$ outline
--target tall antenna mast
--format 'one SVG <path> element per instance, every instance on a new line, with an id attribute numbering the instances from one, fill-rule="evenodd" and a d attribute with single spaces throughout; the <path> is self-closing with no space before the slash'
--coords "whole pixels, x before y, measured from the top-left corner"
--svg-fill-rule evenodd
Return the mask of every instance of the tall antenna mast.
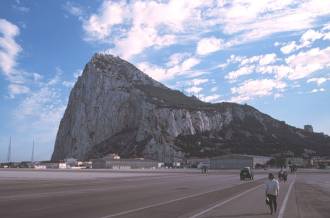
<path id="1" fill-rule="evenodd" d="M 8 164 L 11 160 L 11 135 L 10 138 L 8 149 L 7 158 L 7 162 Z"/>
<path id="2" fill-rule="evenodd" d="M 33 137 L 33 143 L 32 150 L 31 159 L 31 163 L 35 162 L 34 161 L 34 150 L 35 146 L 34 139 Z"/>

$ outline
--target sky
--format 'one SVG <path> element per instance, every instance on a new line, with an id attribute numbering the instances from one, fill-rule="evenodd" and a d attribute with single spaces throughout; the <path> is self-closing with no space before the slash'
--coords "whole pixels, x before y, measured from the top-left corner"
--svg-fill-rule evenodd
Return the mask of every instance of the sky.
<path id="1" fill-rule="evenodd" d="M 12 140 L 11 161 L 31 160 L 33 139 L 35 143 L 35 160 L 46 160 L 51 157 L 58 127 L 65 110 L 71 89 L 87 63 L 94 53 L 98 52 L 116 55 L 132 63 L 153 78 L 174 89 L 182 90 L 185 94 L 198 96 L 201 100 L 214 103 L 226 101 L 252 105 L 260 111 L 294 126 L 301 128 L 306 124 L 312 124 L 315 131 L 330 134 L 330 2 L 325 0 L 262 0 L 258 1 L 236 0 L 227 1 L 221 0 L 114 1 L 100 0 L 93 1 L 85 0 L 74 1 L 60 0 L 0 0 L 0 162 L 6 161 L 10 136 Z"/>

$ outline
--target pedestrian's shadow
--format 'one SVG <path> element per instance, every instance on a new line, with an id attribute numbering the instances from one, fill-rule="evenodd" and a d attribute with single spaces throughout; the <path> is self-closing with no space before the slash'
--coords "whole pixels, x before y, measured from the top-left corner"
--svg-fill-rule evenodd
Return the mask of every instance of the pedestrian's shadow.
<path id="1" fill-rule="evenodd" d="M 207 216 L 207 218 L 222 218 L 229 217 L 227 218 L 234 217 L 249 217 L 264 216 L 271 215 L 268 213 L 245 213 L 243 214 L 239 214 L 223 215 Z"/>

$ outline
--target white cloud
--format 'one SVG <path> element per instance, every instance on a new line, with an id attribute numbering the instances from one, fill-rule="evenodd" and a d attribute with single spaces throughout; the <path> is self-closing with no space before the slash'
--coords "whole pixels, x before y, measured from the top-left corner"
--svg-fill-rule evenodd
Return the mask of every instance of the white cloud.
<path id="1" fill-rule="evenodd" d="M 303 47 L 307 47 L 309 46 L 315 41 L 322 38 L 323 36 L 323 34 L 317 31 L 311 29 L 307 31 L 302 35 L 300 40 L 302 44 L 301 46 Z"/>
<path id="2" fill-rule="evenodd" d="M 253 66 L 244 66 L 242 67 L 237 70 L 229 72 L 225 77 L 226 79 L 231 80 L 235 80 L 239 77 L 241 76 L 250 74 L 254 72 L 255 67 Z"/>
<path id="3" fill-rule="evenodd" d="M 213 94 L 215 95 L 211 95 L 203 97 L 202 100 L 207 102 L 214 103 L 219 102 L 220 100 L 220 98 L 221 96 L 217 94 Z"/>
<path id="4" fill-rule="evenodd" d="M 82 20 L 83 18 L 82 16 L 84 12 L 83 8 L 79 5 L 69 1 L 70 2 L 66 2 L 63 7 L 64 9 L 65 10 L 72 15 L 76 16 L 80 19 Z"/>
<path id="5" fill-rule="evenodd" d="M 200 8 L 207 6 L 207 1 L 195 1 L 183 0 L 181 1 L 171 0 L 167 2 L 149 1 L 134 1 L 128 4 L 109 1 L 104 1 L 98 12 L 91 15 L 88 19 L 83 21 L 83 27 L 87 35 L 87 40 L 106 42 L 115 46 L 111 51 L 129 60 L 133 56 L 140 53 L 150 47 L 159 48 L 170 45 L 176 42 L 179 35 L 185 35 L 184 38 L 188 38 L 186 34 L 193 29 L 197 29 L 196 27 L 203 23 L 201 17 L 203 15 Z"/>
<path id="6" fill-rule="evenodd" d="M 282 45 L 283 44 L 277 41 L 274 43 L 275 48 L 276 47 L 277 47 Z"/>
<path id="7" fill-rule="evenodd" d="M 297 50 L 298 47 L 295 41 L 291 41 L 293 42 L 288 43 L 280 49 L 282 52 L 282 53 L 287 54 L 288 54 L 296 50 Z"/>
<path id="8" fill-rule="evenodd" d="M 31 139 L 31 144 L 34 137 L 37 147 L 36 152 L 36 158 L 46 160 L 52 152 L 52 146 L 55 140 L 57 129 L 66 107 L 67 97 L 64 96 L 62 80 L 62 72 L 60 68 L 56 68 L 55 75 L 51 78 L 46 80 L 38 74 L 30 74 L 32 79 L 35 79 L 34 87 L 26 91 L 24 87 L 13 85 L 9 85 L 14 91 L 12 92 L 26 92 L 25 95 L 17 99 L 18 104 L 11 112 L 12 116 L 10 122 L 11 125 L 15 126 L 13 133 L 18 139 L 15 143 L 18 149 L 20 146 L 21 148 L 25 147 L 27 142 Z M 26 156 L 22 153 L 20 158 L 26 158 Z M 19 140 L 20 138 L 25 140 Z"/>
<path id="9" fill-rule="evenodd" d="M 186 90 L 188 93 L 193 94 L 195 95 L 200 93 L 203 89 L 202 87 L 194 86 L 187 88 Z"/>
<path id="10" fill-rule="evenodd" d="M 283 93 L 275 93 L 274 95 L 274 99 L 282 98 L 284 96 Z"/>
<path id="11" fill-rule="evenodd" d="M 307 83 L 315 82 L 318 86 L 322 85 L 324 82 L 325 84 L 325 82 L 330 80 L 330 78 L 320 77 L 318 78 L 312 78 L 307 80 Z"/>
<path id="12" fill-rule="evenodd" d="M 160 36 L 158 35 L 156 30 L 152 28 L 133 27 L 127 34 L 125 38 L 115 40 L 116 47 L 112 51 L 118 54 L 125 59 L 130 59 L 133 55 L 139 54 L 147 48 L 153 46 L 159 47 L 163 47 L 174 43 L 176 39 L 174 35 L 170 35 L 168 34 Z"/>
<path id="13" fill-rule="evenodd" d="M 236 87 L 232 87 L 231 90 L 232 94 L 236 95 L 230 100 L 237 102 L 242 102 L 250 100 L 257 97 L 267 96 L 272 95 L 274 91 L 279 92 L 281 92 L 285 89 L 287 85 L 282 81 L 273 80 L 269 79 L 263 79 L 259 80 L 248 80 L 242 83 L 240 86 Z"/>
<path id="14" fill-rule="evenodd" d="M 323 92 L 326 90 L 323 88 L 319 88 L 321 89 L 314 89 L 311 91 L 309 92 L 312 93 Z"/>
<path id="15" fill-rule="evenodd" d="M 250 65 L 252 64 L 267 65 L 271 64 L 277 61 L 277 57 L 275 53 L 270 53 L 268 54 L 258 55 L 249 57 L 243 56 L 239 56 L 231 55 L 229 59 L 227 59 L 226 63 L 229 64 L 237 63 L 241 66 Z"/>
<path id="16" fill-rule="evenodd" d="M 15 4 L 12 5 L 12 7 L 13 9 L 23 13 L 28 13 L 30 10 L 30 8 L 26 6 L 23 5 L 22 2 L 18 1 L 16 1 Z"/>
<path id="17" fill-rule="evenodd" d="M 190 85 L 197 86 L 208 82 L 210 80 L 206 79 L 201 79 L 195 78 L 197 79 L 193 79 L 188 82 Z"/>
<path id="18" fill-rule="evenodd" d="M 309 30 L 303 33 L 303 34 L 300 38 L 299 44 L 296 43 L 296 41 L 294 41 L 284 44 L 283 48 L 282 46 L 281 49 L 282 53 L 287 54 L 289 54 L 302 48 L 310 47 L 313 43 L 315 41 L 322 38 L 326 39 L 327 35 L 318 31 L 312 30 L 314 29 L 309 29 Z"/>
<path id="19" fill-rule="evenodd" d="M 197 45 L 196 53 L 200 55 L 206 55 L 210 53 L 212 53 L 221 49 L 223 45 L 223 41 L 224 40 L 213 37 L 209 37 L 211 38 L 204 38 L 200 40 L 199 41 Z"/>
<path id="20" fill-rule="evenodd" d="M 245 103 L 251 99 L 249 96 L 237 95 L 239 96 L 235 96 L 231 97 L 229 101 L 232 102 L 241 103 Z"/>
<path id="21" fill-rule="evenodd" d="M 168 80 L 174 77 L 176 75 L 171 75 L 166 69 L 159 66 L 153 65 L 146 62 L 142 62 L 138 64 L 137 63 L 137 67 L 143 72 L 147 74 L 154 79 L 158 81 L 163 81 Z"/>
<path id="22" fill-rule="evenodd" d="M 75 82 L 73 81 L 63 81 L 62 83 L 65 87 L 72 88 L 74 86 Z"/>
<path id="23" fill-rule="evenodd" d="M 89 40 L 107 42 L 113 47 L 111 51 L 123 57 L 128 59 L 135 55 L 142 53 L 146 48 L 160 48 L 174 44 L 194 41 L 198 42 L 197 53 L 203 55 L 225 48 L 257 40 L 278 33 L 306 30 L 315 26 L 319 18 L 330 14 L 330 7 L 325 0 L 306 0 L 298 2 L 294 0 L 279 1 L 275 0 L 256 1 L 242 0 L 235 0 L 227 2 L 212 0 L 199 0 L 193 1 L 189 0 L 149 1 L 137 1 L 127 2 L 105 1 L 96 13 L 91 14 L 87 19 L 83 20 L 83 27 Z M 204 38 L 206 34 L 211 32 L 221 33 L 227 36 L 227 43 L 214 37 Z M 316 40 L 319 36 L 311 30 L 302 38 L 306 43 Z M 283 49 L 286 53 L 293 49 L 292 45 Z M 72 12 L 80 14 L 79 9 Z"/>
<path id="24" fill-rule="evenodd" d="M 292 70 L 288 75 L 288 78 L 292 80 L 300 79 L 306 77 L 315 72 L 329 67 L 330 65 L 330 47 L 329 47 L 322 49 L 318 48 L 314 48 L 309 50 L 305 52 L 301 52 L 295 55 L 292 55 L 285 59 L 285 60 L 288 65 Z"/>
<path id="25" fill-rule="evenodd" d="M 293 68 L 292 70 L 289 66 L 285 65 L 281 64 L 283 65 L 272 65 L 262 66 L 258 66 L 255 71 L 264 74 L 274 74 L 275 78 L 278 80 L 286 78 L 289 74 L 293 72 Z"/>
<path id="26" fill-rule="evenodd" d="M 0 37 L 0 67 L 5 74 L 9 75 L 14 68 L 16 64 L 16 59 L 19 52 L 21 52 L 22 48 L 17 44 L 14 38 L 19 35 L 19 28 L 15 25 L 4 19 L 0 19 L 0 32 L 2 35 L 2 37 Z"/>
<path id="27" fill-rule="evenodd" d="M 218 87 L 212 87 L 210 91 L 212 92 L 216 92 L 218 89 Z"/>
<path id="28" fill-rule="evenodd" d="M 164 68 L 159 66 L 153 65 L 146 62 L 142 62 L 136 65 L 143 72 L 147 74 L 154 79 L 158 81 L 164 81 L 172 79 L 176 77 L 177 76 L 184 75 L 188 76 L 189 73 L 191 73 L 192 68 L 199 64 L 200 60 L 194 57 L 187 57 L 189 58 L 182 59 L 181 62 L 174 66 L 168 68 Z"/>
<path id="29" fill-rule="evenodd" d="M 19 136 L 24 136 L 24 138 L 32 137 L 37 138 L 38 144 L 42 146 L 50 147 L 54 142 L 58 126 L 65 110 L 66 104 L 66 98 L 62 97 L 61 90 L 56 86 L 60 84 L 60 80 L 57 79 L 59 73 L 56 73 L 54 78 L 44 82 L 40 82 L 40 87 L 34 90 L 30 90 L 30 91 L 19 104 L 17 108 L 13 112 L 14 117 L 13 121 L 16 128 L 16 134 Z"/>
<path id="30" fill-rule="evenodd" d="M 190 58 L 184 60 L 181 64 L 181 70 L 183 71 L 187 71 L 191 69 L 196 65 L 200 63 L 200 60 L 194 57 L 190 57 Z"/>
<path id="31" fill-rule="evenodd" d="M 330 32 L 326 32 L 328 33 L 324 33 L 323 38 L 325 40 L 330 40 Z"/>
<path id="32" fill-rule="evenodd" d="M 3 73 L 5 77 L 10 83 L 8 87 L 9 95 L 10 98 L 14 98 L 16 95 L 28 93 L 30 89 L 24 84 L 31 76 L 36 80 L 39 74 L 35 74 L 35 73 L 31 75 L 24 71 L 17 69 L 17 56 L 22 50 L 21 46 L 15 41 L 15 37 L 19 35 L 20 31 L 18 27 L 12 23 L 4 19 L 0 19 L 0 69 Z"/>
<path id="33" fill-rule="evenodd" d="M 270 73 L 271 66 L 269 65 L 275 63 L 278 59 L 276 54 L 274 53 L 268 53 L 270 54 L 258 55 L 249 57 L 232 55 L 227 61 L 228 64 L 238 63 L 239 67 L 237 70 L 234 70 L 228 73 L 225 77 L 225 78 L 231 82 L 233 82 L 238 78 L 244 75 L 248 75 L 254 72 L 261 72 L 259 71 Z"/>
<path id="34" fill-rule="evenodd" d="M 10 97 L 13 98 L 17 95 L 21 94 L 25 94 L 30 92 L 30 89 L 27 87 L 23 85 L 17 84 L 11 84 L 7 87 L 9 88 Z"/>
<path id="35" fill-rule="evenodd" d="M 217 13 L 222 14 L 223 17 L 219 18 L 220 22 L 224 24 L 224 32 L 228 34 L 239 34 L 239 37 L 231 42 L 231 44 L 239 44 L 263 38 L 275 33 L 303 30 L 312 27 L 317 19 L 322 16 L 328 15 L 330 10 L 330 5 L 325 1 L 320 0 L 316 1 L 309 1 L 309 0 L 298 2 L 294 0 L 278 1 L 274 0 L 258 1 L 239 0 L 228 3 L 230 6 L 219 9 L 214 9 Z"/>
<path id="36" fill-rule="evenodd" d="M 269 54 L 268 54 L 261 56 L 260 55 L 259 64 L 263 66 L 264 65 L 272 64 L 272 63 L 276 62 L 277 57 L 276 54 L 273 53 Z"/>
<path id="37" fill-rule="evenodd" d="M 99 11 L 99 14 L 92 14 L 89 18 L 89 19 L 84 21 L 83 26 L 83 27 L 87 34 L 89 40 L 104 40 L 108 38 L 110 36 L 112 27 L 123 22 L 125 17 L 127 17 L 126 8 L 125 4 L 117 2 L 108 1 L 104 1 Z"/>
<path id="38" fill-rule="evenodd" d="M 225 68 L 228 66 L 228 63 L 223 63 L 218 65 L 217 64 L 216 68 L 224 69 Z"/>
<path id="39" fill-rule="evenodd" d="M 228 73 L 225 78 L 229 80 L 234 80 L 243 75 L 247 75 L 253 73 L 251 72 L 256 72 L 264 74 L 273 74 L 277 80 L 287 78 L 291 80 L 295 80 L 304 78 L 312 74 L 321 70 L 326 69 L 330 67 L 330 47 L 328 47 L 323 49 L 315 48 L 302 52 L 292 55 L 286 58 L 284 63 L 276 65 L 277 64 L 273 64 L 278 60 L 282 61 L 282 59 L 278 59 L 275 54 L 271 54 L 248 57 L 235 56 L 231 56 L 227 61 L 229 63 L 239 63 L 240 66 L 244 66 Z M 306 40 L 312 37 L 306 37 Z M 248 64 L 256 64 L 254 65 L 246 65 Z"/>
<path id="40" fill-rule="evenodd" d="M 168 61 L 166 65 L 169 67 L 172 67 L 179 64 L 180 63 L 186 58 L 192 55 L 188 53 L 175 53 L 170 56 Z"/>

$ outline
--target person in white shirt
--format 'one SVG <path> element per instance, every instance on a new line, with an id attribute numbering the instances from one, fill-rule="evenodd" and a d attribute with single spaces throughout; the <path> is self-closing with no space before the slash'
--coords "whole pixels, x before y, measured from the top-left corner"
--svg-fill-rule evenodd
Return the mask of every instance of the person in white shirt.
<path id="1" fill-rule="evenodd" d="M 270 213 L 273 214 L 273 210 L 276 214 L 277 206 L 277 197 L 279 193 L 279 182 L 277 181 L 272 173 L 269 173 L 268 178 L 269 180 L 265 183 L 266 187 L 265 190 L 266 196 L 269 200 Z"/>

